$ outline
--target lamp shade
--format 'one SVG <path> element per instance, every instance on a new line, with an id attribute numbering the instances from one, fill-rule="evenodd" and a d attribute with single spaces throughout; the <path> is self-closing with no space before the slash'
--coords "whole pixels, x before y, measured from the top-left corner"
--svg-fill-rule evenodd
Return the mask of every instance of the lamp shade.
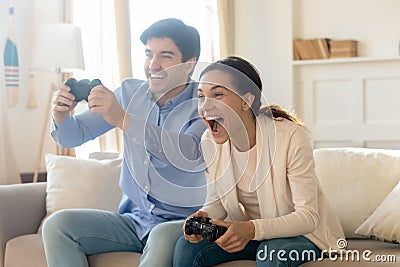
<path id="1" fill-rule="evenodd" d="M 76 69 L 85 69 L 80 28 L 71 24 L 61 23 L 57 24 L 45 24 L 39 29 L 34 48 L 31 68 L 34 70 L 41 70 L 66 71 Z"/>

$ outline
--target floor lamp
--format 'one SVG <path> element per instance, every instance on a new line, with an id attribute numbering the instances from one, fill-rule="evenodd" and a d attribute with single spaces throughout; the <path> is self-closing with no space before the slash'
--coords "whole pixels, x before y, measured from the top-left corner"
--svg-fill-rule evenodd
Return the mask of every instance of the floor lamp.
<path id="1" fill-rule="evenodd" d="M 51 117 L 51 109 L 52 99 L 54 92 L 62 82 L 62 73 L 78 69 L 85 69 L 83 53 L 80 28 L 71 24 L 63 23 L 58 23 L 56 24 L 44 24 L 39 30 L 35 43 L 33 54 L 31 69 L 34 71 L 51 71 L 56 73 L 58 81 L 55 87 L 53 82 L 50 87 L 49 94 L 47 101 L 45 120 L 43 126 L 39 146 L 37 160 L 33 178 L 33 182 L 37 182 L 41 162 L 43 155 L 43 148 L 46 135 L 48 135 L 48 123 Z"/>

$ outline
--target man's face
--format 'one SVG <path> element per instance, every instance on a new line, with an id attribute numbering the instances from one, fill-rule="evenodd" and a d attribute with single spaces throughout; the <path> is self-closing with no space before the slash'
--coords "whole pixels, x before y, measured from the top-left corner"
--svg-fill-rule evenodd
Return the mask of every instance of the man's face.
<path id="1" fill-rule="evenodd" d="M 187 64 L 182 64 L 182 54 L 174 42 L 174 41 L 169 38 L 152 38 L 147 41 L 145 53 L 146 53 L 146 57 L 144 65 L 144 70 L 149 83 L 149 87 L 151 92 L 159 96 L 178 86 L 185 84 L 187 82 L 188 78 Z"/>

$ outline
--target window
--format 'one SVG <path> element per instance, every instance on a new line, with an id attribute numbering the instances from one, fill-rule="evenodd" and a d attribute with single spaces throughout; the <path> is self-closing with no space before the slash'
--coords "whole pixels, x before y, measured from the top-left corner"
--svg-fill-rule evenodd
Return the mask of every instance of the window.
<path id="1" fill-rule="evenodd" d="M 143 68 L 144 56 L 144 47 L 139 38 L 142 32 L 149 26 L 156 21 L 165 18 L 175 17 L 196 28 L 199 32 L 201 39 L 201 55 L 199 61 L 207 62 L 211 62 L 219 49 L 218 44 L 215 37 L 218 36 L 218 22 L 216 8 L 216 0 L 204 0 L 200 1 L 196 0 L 145 0 L 131 0 L 130 3 L 132 72 L 134 77 L 144 79 L 145 77 Z M 81 28 L 83 46 L 85 61 L 85 71 L 78 71 L 73 74 L 76 79 L 81 79 L 85 78 L 90 79 L 99 78 L 106 87 L 112 90 L 119 86 L 119 82 L 115 26 L 114 13 L 114 1 L 108 0 L 86 0 L 84 1 L 74 1 L 73 20 L 75 25 Z M 76 156 L 80 158 L 87 158 L 88 154 L 95 151 L 100 151 L 100 146 L 97 139 L 76 148 Z M 77 113 L 87 109 L 87 103 L 80 103 L 76 109 Z"/>
<path id="2" fill-rule="evenodd" d="M 172 17 L 180 19 L 186 24 L 195 27 L 199 32 L 201 40 L 201 54 L 199 60 L 201 62 L 212 62 L 218 45 L 215 41 L 215 37 L 218 33 L 218 23 L 215 0 L 167 0 L 148 0 L 144 1 L 138 0 L 131 0 L 131 21 L 132 43 L 132 66 L 134 76 L 144 78 L 143 66 L 144 54 L 144 47 L 139 38 L 142 32 L 151 24 L 158 20 Z"/>

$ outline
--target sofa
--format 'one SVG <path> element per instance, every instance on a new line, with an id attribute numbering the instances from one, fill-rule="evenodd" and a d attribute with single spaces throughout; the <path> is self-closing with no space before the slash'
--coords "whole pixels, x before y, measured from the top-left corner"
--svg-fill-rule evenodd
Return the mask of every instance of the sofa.
<path id="1" fill-rule="evenodd" d="M 340 240 L 346 250 L 346 254 L 333 256 L 320 260 L 303 264 L 304 267 L 321 266 L 398 266 L 400 261 L 400 227 L 398 222 L 400 218 L 400 209 L 396 208 L 400 202 L 400 151 L 393 150 L 358 148 L 322 148 L 314 150 L 316 172 L 322 188 L 330 201 L 342 224 L 346 235 L 346 240 Z M 109 179 L 111 174 L 105 171 L 117 171 L 120 166 L 120 159 L 109 157 L 96 157 L 84 160 L 51 155 L 46 155 L 46 165 L 48 173 L 47 182 L 10 185 L 0 186 L 0 267 L 47 267 L 40 231 L 43 220 L 57 210 L 65 208 L 97 208 L 115 211 L 120 195 L 117 178 Z M 91 267 L 127 267 L 137 266 L 141 255 L 137 253 L 122 252 L 120 253 L 108 253 L 89 256 L 88 260 Z M 238 266 L 255 267 L 255 261 L 237 261 L 218 265 L 220 267 Z M 103 188 L 97 188 L 91 184 L 90 175 L 97 171 L 94 169 L 100 169 L 93 179 L 99 179 L 102 173 L 105 178 Z M 102 195 L 107 203 L 101 203 L 102 199 L 85 199 L 86 203 L 77 201 L 93 194 L 90 190 L 97 190 L 97 194 Z M 90 184 L 89 189 L 85 188 L 81 181 Z M 76 180 L 73 176 L 83 176 Z M 62 184 L 72 181 L 72 184 Z M 64 190 L 65 195 L 59 194 Z M 68 167 L 68 171 L 61 169 Z"/>

